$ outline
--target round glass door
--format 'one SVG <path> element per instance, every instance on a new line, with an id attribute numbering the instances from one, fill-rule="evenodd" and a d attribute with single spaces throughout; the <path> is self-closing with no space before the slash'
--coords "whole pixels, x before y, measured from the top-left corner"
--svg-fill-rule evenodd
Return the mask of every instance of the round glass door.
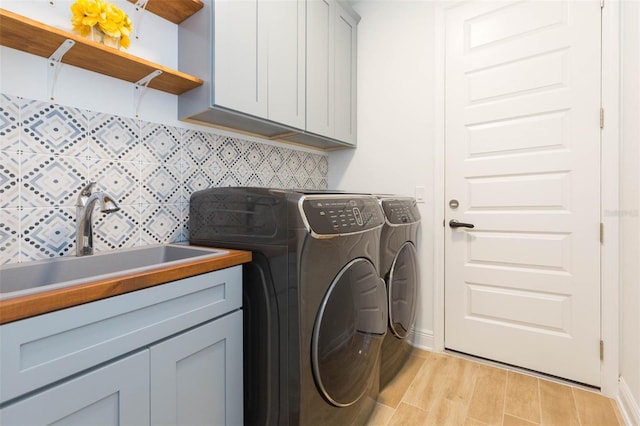
<path id="1" fill-rule="evenodd" d="M 323 300 L 316 318 L 312 340 L 312 362 L 314 377 L 321 392 L 328 401 L 336 406 L 343 407 L 351 405 L 358 401 L 367 391 L 376 366 L 382 341 L 387 330 L 388 311 L 384 281 L 378 277 L 375 267 L 369 260 L 360 258 L 352 261 L 341 270 L 333 281 Z"/>
<path id="2" fill-rule="evenodd" d="M 407 241 L 398 252 L 393 262 L 389 273 L 388 282 L 388 298 L 389 320 L 390 328 L 394 335 L 400 338 L 405 338 L 413 324 L 415 319 L 417 291 L 417 287 L 419 279 L 417 253 L 413 244 Z"/>

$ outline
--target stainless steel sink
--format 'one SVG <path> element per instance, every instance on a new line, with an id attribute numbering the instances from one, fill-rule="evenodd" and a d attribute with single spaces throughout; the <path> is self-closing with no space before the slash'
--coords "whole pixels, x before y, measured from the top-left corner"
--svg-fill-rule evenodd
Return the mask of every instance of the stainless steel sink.
<path id="1" fill-rule="evenodd" d="M 20 296 L 129 274 L 142 272 L 162 267 L 225 255 L 229 251 L 214 249 L 173 244 L 145 246 L 102 253 L 89 256 L 75 257 L 64 257 L 4 266 L 0 267 L 0 300 L 7 299 Z"/>

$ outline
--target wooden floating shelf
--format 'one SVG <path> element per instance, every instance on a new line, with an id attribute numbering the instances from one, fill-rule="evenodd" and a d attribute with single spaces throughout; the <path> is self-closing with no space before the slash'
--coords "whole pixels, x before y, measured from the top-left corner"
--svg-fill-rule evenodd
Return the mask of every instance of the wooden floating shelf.
<path id="1" fill-rule="evenodd" d="M 203 3 L 199 0 L 148 0 L 145 10 L 162 17 L 176 24 L 180 24 L 183 21 L 203 8 Z M 127 0 L 130 2 L 135 4 L 138 0 Z"/>
<path id="2" fill-rule="evenodd" d="M 198 78 L 154 63 L 87 39 L 81 36 L 53 27 L 0 8 L 0 44 L 12 48 L 47 58 L 51 56 L 65 40 L 70 39 L 77 43 L 62 57 L 62 62 L 71 65 L 134 83 L 140 80 L 155 70 L 159 70 L 163 73 L 149 82 L 148 87 L 173 94 L 180 94 L 202 85 L 203 81 Z"/>

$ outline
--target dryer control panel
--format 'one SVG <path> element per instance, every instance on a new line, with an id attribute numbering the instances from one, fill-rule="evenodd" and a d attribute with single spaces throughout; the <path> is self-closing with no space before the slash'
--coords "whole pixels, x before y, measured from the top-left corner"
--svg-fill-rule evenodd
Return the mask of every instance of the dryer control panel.
<path id="1" fill-rule="evenodd" d="M 388 223 L 396 225 L 411 224 L 420 221 L 420 214 L 415 199 L 409 198 L 390 198 L 386 199 L 382 199 L 381 204 Z"/>
<path id="2" fill-rule="evenodd" d="M 328 236 L 359 232 L 378 227 L 384 223 L 384 217 L 377 201 L 374 197 L 345 195 L 340 197 L 334 196 L 329 197 L 321 196 L 308 196 L 302 202 L 302 208 L 306 224 L 315 234 Z"/>

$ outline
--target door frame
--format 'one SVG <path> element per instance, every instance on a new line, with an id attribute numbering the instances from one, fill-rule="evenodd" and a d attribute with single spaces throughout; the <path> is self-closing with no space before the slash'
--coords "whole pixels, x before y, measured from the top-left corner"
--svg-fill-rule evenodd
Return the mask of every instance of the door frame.
<path id="1" fill-rule="evenodd" d="M 601 97 L 605 115 L 605 124 L 601 131 L 601 220 L 604 225 L 604 242 L 601 247 L 601 338 L 604 343 L 604 358 L 601 362 L 601 392 L 610 397 L 618 396 L 619 354 L 619 220 L 617 213 L 619 209 L 619 169 L 620 113 L 619 109 L 620 57 L 620 35 L 618 31 L 620 20 L 620 3 L 616 0 L 607 0 L 602 11 L 602 70 Z M 435 9 L 435 55 L 434 104 L 436 115 L 434 134 L 434 240 L 434 267 L 433 271 L 434 293 L 433 307 L 434 311 L 433 350 L 439 352 L 445 349 L 444 305 L 445 257 L 445 122 L 445 11 L 467 2 L 438 0 Z"/>

